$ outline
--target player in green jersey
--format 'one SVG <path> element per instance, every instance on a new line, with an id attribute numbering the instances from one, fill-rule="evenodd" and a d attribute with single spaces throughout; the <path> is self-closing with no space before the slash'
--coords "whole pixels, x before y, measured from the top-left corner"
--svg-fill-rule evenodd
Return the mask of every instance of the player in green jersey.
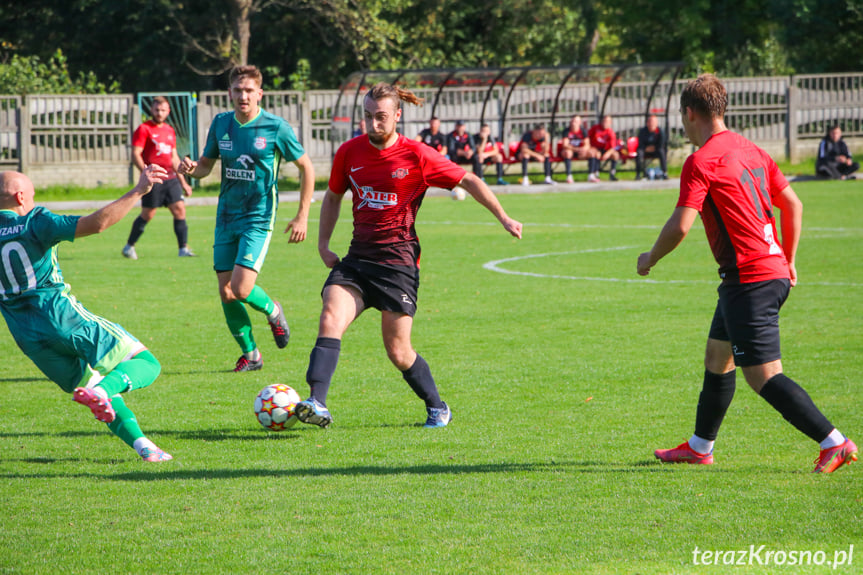
<path id="1" fill-rule="evenodd" d="M 102 232 L 123 218 L 141 197 L 149 193 L 154 184 L 161 183 L 168 173 L 162 168 L 153 164 L 143 171 L 137 185 L 122 197 L 87 216 L 60 216 L 34 204 L 34 186 L 26 175 L 15 172 L 0 172 L 0 310 L 17 344 L 45 375 L 80 403 L 90 408 L 97 419 L 108 424 L 109 429 L 149 463 L 173 459 L 143 435 L 133 412 L 126 406 L 120 394 L 150 385 L 160 373 L 161 365 L 144 345 L 118 325 L 89 312 L 70 294 L 70 286 L 64 282 L 57 258 L 58 243 Z"/>
<path id="2" fill-rule="evenodd" d="M 235 110 L 217 115 L 211 123 L 203 153 L 197 162 L 186 157 L 177 171 L 195 178 L 203 178 L 210 174 L 217 160 L 221 158 L 221 187 L 217 212 L 214 248 L 214 269 L 217 274 L 220 295 L 227 325 L 242 351 L 234 372 L 258 370 L 263 366 L 262 357 L 253 337 L 251 320 L 243 303 L 266 315 L 277 346 L 282 349 L 288 344 L 290 332 L 282 307 L 278 302 L 272 300 L 256 282 L 270 243 L 276 216 L 278 200 L 277 184 L 279 165 L 282 159 L 293 162 L 299 170 L 301 186 L 298 212 L 285 229 L 291 243 L 301 242 L 306 239 L 309 210 L 314 190 L 314 170 L 311 160 L 297 139 L 291 126 L 283 119 L 261 109 L 259 105 L 263 95 L 261 72 L 254 66 L 238 66 L 231 71 L 229 93 Z"/>

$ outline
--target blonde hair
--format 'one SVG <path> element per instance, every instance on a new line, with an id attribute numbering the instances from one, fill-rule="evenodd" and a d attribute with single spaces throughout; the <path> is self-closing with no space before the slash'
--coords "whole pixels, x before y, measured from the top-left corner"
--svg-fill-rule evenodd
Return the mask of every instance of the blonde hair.
<path id="1" fill-rule="evenodd" d="M 712 119 L 717 118 L 721 119 L 725 115 L 728 101 L 726 89 L 716 76 L 710 73 L 701 75 L 689 82 L 681 94 L 680 101 L 682 111 L 688 107 L 703 117 Z"/>

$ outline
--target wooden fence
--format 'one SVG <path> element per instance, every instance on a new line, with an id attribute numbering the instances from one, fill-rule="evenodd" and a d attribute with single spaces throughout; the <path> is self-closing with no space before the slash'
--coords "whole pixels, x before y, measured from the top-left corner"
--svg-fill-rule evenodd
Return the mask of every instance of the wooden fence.
<path id="1" fill-rule="evenodd" d="M 60 184 L 92 186 L 103 184 L 126 185 L 134 178 L 130 157 L 131 134 L 143 119 L 131 94 L 74 96 L 56 95 L 0 96 L 0 168 L 27 172 L 37 186 Z M 494 89 L 484 108 L 488 87 L 446 87 L 436 100 L 436 90 L 417 88 L 415 93 L 437 103 L 434 108 L 406 106 L 400 130 L 411 138 L 427 125 L 432 113 L 442 120 L 442 131 L 449 132 L 456 120 L 465 120 L 469 131 L 478 132 L 481 117 L 504 142 L 518 139 L 533 123 L 546 122 L 556 140 L 574 112 L 592 121 L 603 109 L 614 117 L 614 128 L 622 138 L 635 134 L 643 124 L 650 83 L 619 82 L 606 94 L 602 83 L 518 86 L 506 100 L 503 91 Z M 863 72 L 796 76 L 723 79 L 729 94 L 728 125 L 765 148 L 771 154 L 796 161 L 814 155 L 829 123 L 839 123 L 852 149 L 863 149 Z M 337 90 L 265 92 L 262 108 L 289 120 L 316 166 L 324 173 L 329 167 L 334 148 L 349 137 L 346 129 L 334 129 L 334 116 L 360 118 L 353 101 L 342 101 L 336 115 L 333 109 L 340 94 Z M 667 128 L 670 147 L 689 153 L 676 107 L 685 80 L 679 80 L 673 88 L 668 81 L 655 86 L 651 111 L 662 114 L 670 101 Z M 203 92 L 197 97 L 197 149 L 202 149 L 211 120 L 218 113 L 231 109 L 226 92 Z"/>

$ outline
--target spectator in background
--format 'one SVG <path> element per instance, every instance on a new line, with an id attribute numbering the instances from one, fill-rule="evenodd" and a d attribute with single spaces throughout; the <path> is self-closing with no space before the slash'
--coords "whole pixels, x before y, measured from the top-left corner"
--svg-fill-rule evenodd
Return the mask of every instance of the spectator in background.
<path id="1" fill-rule="evenodd" d="M 563 131 L 561 140 L 559 144 L 559 154 L 564 160 L 566 172 L 566 182 L 572 184 L 574 181 L 571 174 L 572 160 L 588 160 L 589 180 L 595 172 L 598 173 L 599 169 L 597 162 L 600 156 L 599 151 L 591 147 L 589 139 L 584 133 L 582 118 L 578 115 L 574 115 L 571 119 L 568 127 Z"/>
<path id="2" fill-rule="evenodd" d="M 659 159 L 662 173 L 660 177 L 664 180 L 668 179 L 667 172 L 666 153 L 663 135 L 656 115 L 651 114 L 648 118 L 646 126 L 640 129 L 638 133 L 638 146 L 636 156 L 636 180 L 646 176 L 644 169 L 644 165 L 645 159 L 652 158 Z"/>
<path id="3" fill-rule="evenodd" d="M 853 161 L 852 155 L 842 137 L 841 129 L 837 123 L 829 127 L 827 134 L 820 143 L 816 166 L 816 174 L 827 178 L 843 180 L 848 179 L 855 179 L 853 173 L 859 169 L 859 163 Z"/>
<path id="4" fill-rule="evenodd" d="M 532 130 L 525 132 L 521 140 L 519 149 L 517 153 L 517 158 L 522 162 L 522 183 L 525 187 L 530 185 L 530 181 L 527 174 L 529 161 L 540 161 L 544 163 L 545 183 L 550 184 L 554 183 L 551 177 L 550 147 L 550 143 L 547 131 L 544 124 L 535 124 Z"/>
<path id="5" fill-rule="evenodd" d="M 429 124 L 429 128 L 424 129 L 416 136 L 415 140 L 420 141 L 440 152 L 443 155 L 447 156 L 446 138 L 444 134 L 440 132 L 440 120 L 436 117 L 432 117 Z"/>
<path id="6" fill-rule="evenodd" d="M 599 182 L 599 172 L 601 168 L 601 164 L 607 161 L 612 162 L 608 178 L 612 181 L 617 181 L 616 172 L 617 163 L 620 159 L 620 154 L 617 144 L 617 137 L 612 128 L 612 118 L 609 114 L 602 117 L 601 123 L 592 126 L 589 131 L 589 135 L 590 145 L 599 151 L 600 155 L 599 161 L 596 165 L 596 171 L 589 176 L 589 181 L 594 182 Z"/>
<path id="7" fill-rule="evenodd" d="M 472 135 L 467 132 L 464 120 L 458 120 L 454 131 L 447 136 L 447 151 L 449 159 L 457 164 L 471 164 L 475 175 L 482 178 L 482 169 L 479 161 L 479 157 L 476 153 L 477 147 Z"/>
<path id="8" fill-rule="evenodd" d="M 365 118 L 361 118 L 357 126 L 352 133 L 352 137 L 356 137 L 367 134 L 367 130 L 365 120 Z"/>
<path id="9" fill-rule="evenodd" d="M 477 147 L 477 156 L 481 169 L 484 164 L 495 163 L 497 172 L 497 185 L 507 185 L 507 183 L 503 178 L 503 155 L 497 144 L 496 140 L 491 134 L 490 126 L 487 124 L 483 124 L 478 134 L 474 136 Z"/>

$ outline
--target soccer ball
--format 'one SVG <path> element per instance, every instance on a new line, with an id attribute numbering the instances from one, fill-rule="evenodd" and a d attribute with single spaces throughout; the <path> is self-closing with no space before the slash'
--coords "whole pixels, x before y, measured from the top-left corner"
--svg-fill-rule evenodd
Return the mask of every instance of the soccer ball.
<path id="1" fill-rule="evenodd" d="M 451 198 L 454 200 L 461 201 L 466 199 L 466 191 L 460 187 L 456 187 L 451 190 Z"/>
<path id="2" fill-rule="evenodd" d="M 256 397 L 254 403 L 254 412 L 259 423 L 265 428 L 271 431 L 281 431 L 292 427 L 297 420 L 294 410 L 297 403 L 301 401 L 299 394 L 292 387 L 282 384 L 275 384 L 265 387 Z"/>

